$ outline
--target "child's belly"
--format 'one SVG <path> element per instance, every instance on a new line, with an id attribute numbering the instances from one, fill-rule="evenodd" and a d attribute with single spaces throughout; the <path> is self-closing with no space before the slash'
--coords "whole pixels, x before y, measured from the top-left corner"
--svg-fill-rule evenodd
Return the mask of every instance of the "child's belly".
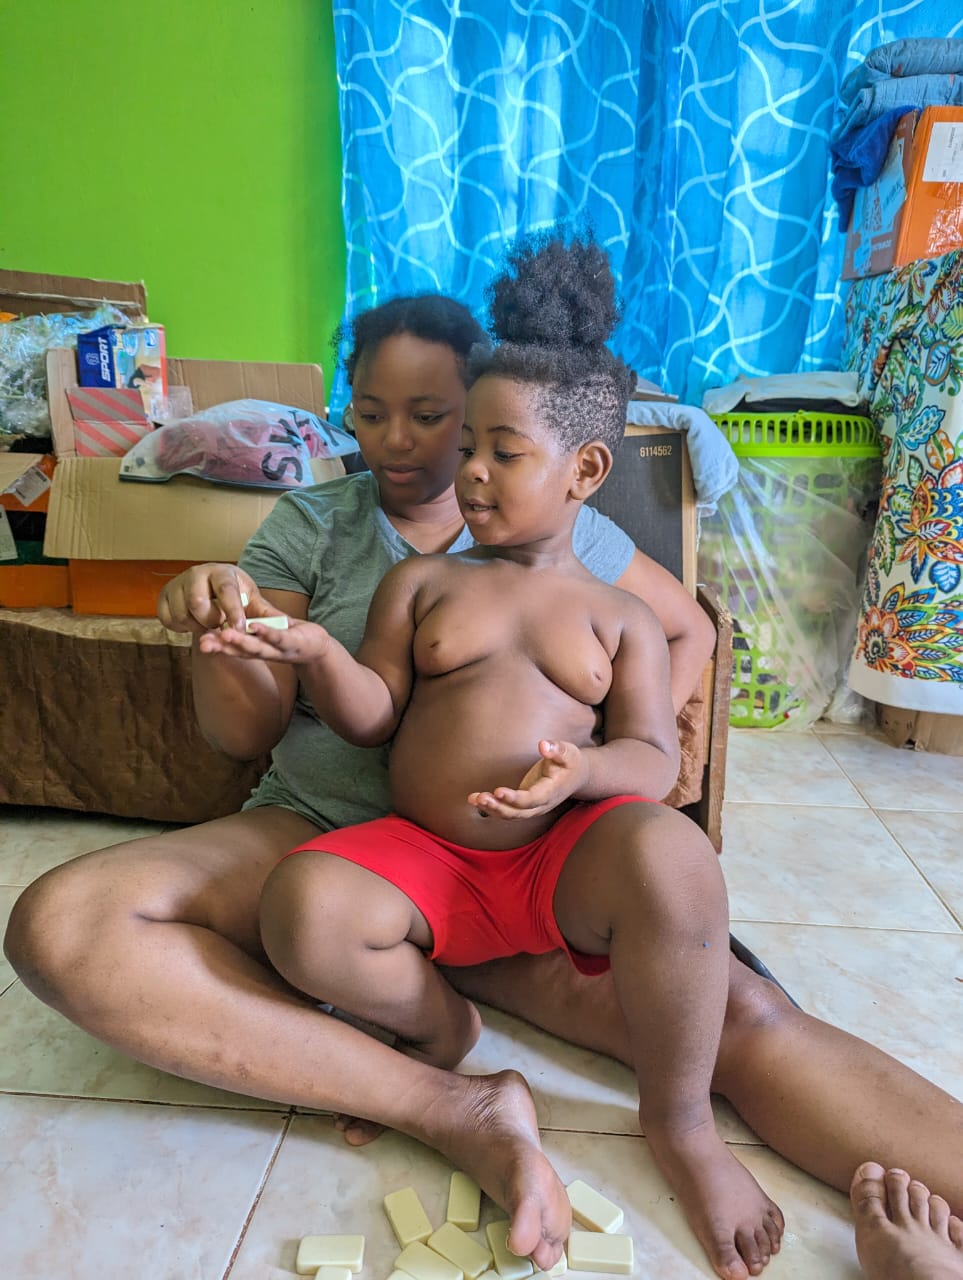
<path id="1" fill-rule="evenodd" d="M 475 848 L 503 849 L 523 845 L 545 831 L 572 802 L 540 817 L 511 820 L 482 816 L 466 799 L 473 791 L 491 791 L 500 786 L 516 787 L 538 759 L 537 745 L 540 739 L 572 741 L 581 746 L 590 746 L 597 723 L 596 711 L 568 695 L 525 663 L 521 671 L 508 661 L 499 672 L 494 662 L 484 661 L 476 666 L 430 680 L 418 679 L 400 730 L 393 741 L 390 758 L 392 802 L 395 812 L 453 842 Z"/>

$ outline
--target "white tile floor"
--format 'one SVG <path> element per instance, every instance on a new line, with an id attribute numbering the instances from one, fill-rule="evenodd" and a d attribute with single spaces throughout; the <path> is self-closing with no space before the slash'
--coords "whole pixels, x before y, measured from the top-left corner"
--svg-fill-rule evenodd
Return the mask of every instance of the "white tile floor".
<path id="1" fill-rule="evenodd" d="M 448 1172 L 442 1159 L 406 1138 L 388 1134 L 361 1152 L 345 1146 L 325 1116 L 305 1115 L 180 1081 L 132 1062 L 92 1040 L 36 1001 L 0 962 L 0 1275 L 6 1280 L 67 1276 L 72 1280 L 119 1280 L 138 1273 L 160 1280 L 264 1280 L 291 1276 L 297 1237 L 334 1230 L 365 1232 L 369 1242 L 364 1276 L 384 1280 L 396 1250 L 379 1206 L 385 1192 L 414 1183 L 434 1221 L 441 1221 Z M 805 1007 L 877 1043 L 963 1099 L 963 760 L 897 751 L 874 735 L 829 730 L 795 736 L 741 730 L 730 737 L 725 861 L 735 930 L 773 969 Z M 682 1280 L 711 1275 L 636 1132 L 634 1081 L 626 1069 L 485 1010 L 486 1032 L 465 1068 L 486 1071 L 513 1064 L 526 1074 L 536 1094 L 546 1150 L 564 1179 L 581 1175 L 623 1205 L 636 1246 L 636 1275 Z M 720 1109 L 723 1132 L 787 1214 L 785 1249 L 765 1273 L 774 1280 L 854 1280 L 858 1276 L 846 1201 L 763 1148 L 733 1113 Z M 23 886 L 45 869 L 80 852 L 158 829 L 148 824 L 76 815 L 0 809 L 0 923 Z"/>

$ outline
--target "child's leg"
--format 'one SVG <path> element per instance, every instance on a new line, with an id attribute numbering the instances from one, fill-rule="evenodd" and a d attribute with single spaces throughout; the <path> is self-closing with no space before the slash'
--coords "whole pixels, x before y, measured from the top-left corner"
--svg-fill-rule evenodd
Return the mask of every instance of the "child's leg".
<path id="1" fill-rule="evenodd" d="M 729 982 L 728 914 L 725 891 L 717 857 L 702 832 L 682 814 L 662 806 L 638 803 L 609 810 L 580 838 L 561 872 L 554 899 L 557 924 L 574 950 L 610 956 L 617 995 L 627 1023 L 632 1056 L 639 1082 L 641 1123 L 656 1160 L 672 1186 L 718 1274 L 726 1280 L 740 1280 L 759 1274 L 779 1244 L 783 1216 L 716 1134 L 710 1103 L 710 1087 L 721 1035 Z"/>
<path id="2" fill-rule="evenodd" d="M 432 932 L 422 912 L 400 889 L 376 874 L 345 859 L 322 852 L 302 851 L 284 859 L 269 876 L 262 892 L 260 911 L 261 938 L 266 954 L 277 972 L 296 989 L 393 1033 L 406 1043 L 410 1054 L 443 1069 L 454 1067 L 473 1046 L 481 1029 L 475 1006 L 455 992 L 424 952 L 432 946 Z"/>

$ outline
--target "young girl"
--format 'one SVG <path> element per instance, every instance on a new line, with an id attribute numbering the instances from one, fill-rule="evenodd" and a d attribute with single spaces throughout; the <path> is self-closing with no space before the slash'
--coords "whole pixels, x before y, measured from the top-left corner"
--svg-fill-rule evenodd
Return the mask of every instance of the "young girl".
<path id="1" fill-rule="evenodd" d="M 357 660 L 320 625 L 296 620 L 288 631 L 224 632 L 201 640 L 202 650 L 291 663 L 324 722 L 359 748 L 391 743 L 390 776 L 393 816 L 319 836 L 282 863 L 265 884 L 261 910 L 262 940 L 274 966 L 294 987 L 398 1034 L 422 1059 L 448 1067 L 461 1059 L 477 1035 L 477 1015 L 431 962 L 463 967 L 522 952 L 540 954 L 563 948 L 582 973 L 613 972 L 639 1082 L 641 1124 L 658 1161 L 720 1277 L 758 1270 L 779 1247 L 783 1217 L 715 1132 L 709 1096 L 728 990 L 728 917 L 718 861 L 705 836 L 683 815 L 650 803 L 669 793 L 679 770 L 679 748 L 665 638 L 651 611 L 638 599 L 599 581 L 576 558 L 571 539 L 581 506 L 603 483 L 623 435 L 632 375 L 605 347 L 617 314 L 607 257 L 593 242 L 552 240 L 517 247 L 493 292 L 494 332 L 503 345 L 474 355 L 455 493 L 476 545 L 460 553 L 407 559 L 388 573 L 375 593 Z M 543 1170 L 543 1234 L 560 1249 L 557 1182 Z"/>

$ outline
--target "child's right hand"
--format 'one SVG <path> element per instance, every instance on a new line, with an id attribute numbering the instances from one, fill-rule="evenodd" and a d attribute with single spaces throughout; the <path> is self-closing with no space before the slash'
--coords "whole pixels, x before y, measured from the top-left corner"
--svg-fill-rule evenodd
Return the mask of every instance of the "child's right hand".
<path id="1" fill-rule="evenodd" d="M 320 625 L 306 620 L 288 617 L 288 627 L 280 631 L 261 626 L 254 631 L 226 627 L 205 633 L 198 642 L 200 652 L 300 666 L 308 666 L 323 659 L 330 651 L 333 641 L 328 631 Z M 285 616 L 265 602 L 264 610 L 257 616 Z M 256 624 L 258 617 L 251 617 L 250 621 Z"/>
<path id="2" fill-rule="evenodd" d="M 157 610 L 158 619 L 170 630 L 200 635 L 226 624 L 243 632 L 245 625 L 245 609 L 241 600 L 242 592 L 248 596 L 247 614 L 254 617 L 278 612 L 263 599 L 255 582 L 248 574 L 231 564 L 210 563 L 191 567 L 170 581 L 160 593 Z"/>

